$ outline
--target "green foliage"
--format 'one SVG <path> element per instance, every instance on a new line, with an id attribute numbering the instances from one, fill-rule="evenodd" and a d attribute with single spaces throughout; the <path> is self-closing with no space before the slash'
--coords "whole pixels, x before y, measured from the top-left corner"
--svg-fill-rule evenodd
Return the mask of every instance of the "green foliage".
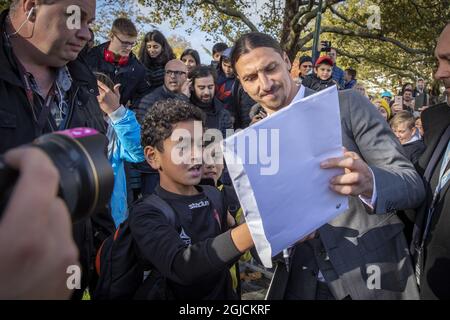
<path id="1" fill-rule="evenodd" d="M 450 20 L 450 0 L 398 0 L 394 1 L 376 0 L 323 0 L 322 31 L 321 40 L 331 40 L 339 53 L 338 64 L 344 68 L 351 66 L 357 70 L 359 79 L 367 80 L 373 87 L 393 89 L 405 81 L 411 81 L 420 76 L 432 81 L 432 76 L 435 63 L 433 53 L 437 38 L 446 22 Z M 106 40 L 111 24 L 116 17 L 125 16 L 136 22 L 141 33 L 140 38 L 156 25 L 167 22 L 173 27 L 185 27 L 188 34 L 194 38 L 198 30 L 208 33 L 207 41 L 223 41 L 231 43 L 242 34 L 252 30 L 257 30 L 271 34 L 278 39 L 289 56 L 293 60 L 300 54 L 311 53 L 317 7 L 314 0 L 173 0 L 97 0 L 97 23 L 94 28 L 98 41 Z M 368 22 L 374 16 L 373 6 L 380 8 L 380 29 L 368 29 Z M 0 8 L 7 6 L 10 0 L 0 0 Z M 177 53 L 185 46 L 176 44 Z"/>
<path id="2" fill-rule="evenodd" d="M 176 57 L 180 59 L 181 55 L 185 49 L 192 48 L 191 44 L 188 40 L 181 36 L 175 35 L 170 36 L 166 39 L 172 48 Z"/>
<path id="3" fill-rule="evenodd" d="M 11 2 L 11 0 L 0 0 L 0 11 L 4 11 L 3 10 L 8 8 Z"/>
<path id="4" fill-rule="evenodd" d="M 336 15 L 329 11 L 324 16 L 323 26 L 326 31 L 327 27 L 356 32 L 356 36 L 348 36 L 343 32 L 327 32 L 321 35 L 323 40 L 331 40 L 342 56 L 338 60 L 342 67 L 354 67 L 358 71 L 360 79 L 366 80 L 368 85 L 377 88 L 387 88 L 393 91 L 404 82 L 414 82 L 419 76 L 427 79 L 429 83 L 433 83 L 433 71 L 435 67 L 434 50 L 439 35 L 446 23 L 450 18 L 450 7 L 448 1 L 434 0 L 365 1 L 363 6 L 361 1 L 349 0 L 334 9 L 340 14 Z M 381 10 L 380 25 L 381 29 L 367 29 L 367 22 L 372 13 L 369 9 L 371 5 L 378 5 Z M 348 21 L 343 20 L 339 15 L 347 17 Z M 365 37 L 369 33 L 372 38 Z"/>

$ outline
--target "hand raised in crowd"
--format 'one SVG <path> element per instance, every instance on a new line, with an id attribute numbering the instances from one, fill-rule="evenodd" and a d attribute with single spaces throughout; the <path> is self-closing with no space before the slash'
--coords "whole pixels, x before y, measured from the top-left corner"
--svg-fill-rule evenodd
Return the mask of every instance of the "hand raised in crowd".
<path id="1" fill-rule="evenodd" d="M 120 107 L 120 92 L 119 90 L 121 85 L 117 83 L 114 87 L 114 90 L 112 90 L 105 84 L 97 80 L 98 87 L 99 91 L 99 95 L 97 97 L 100 107 L 102 111 L 109 115 L 115 111 Z"/>
<path id="2" fill-rule="evenodd" d="M 261 111 L 259 113 L 254 116 L 251 120 L 251 124 L 257 123 L 258 122 L 267 117 L 267 114 Z"/>
<path id="3" fill-rule="evenodd" d="M 190 98 L 191 94 L 192 86 L 192 81 L 191 79 L 187 79 L 183 84 L 181 89 L 181 93 Z"/>
<path id="4" fill-rule="evenodd" d="M 394 103 L 392 106 L 392 112 L 395 114 L 399 112 L 403 111 L 403 106 L 397 103 Z"/>
<path id="5" fill-rule="evenodd" d="M 374 182 L 372 173 L 368 165 L 362 160 L 358 154 L 354 152 L 349 152 L 345 148 L 344 157 L 338 158 L 331 158 L 321 163 L 321 168 L 326 169 L 343 168 L 346 172 L 342 175 L 336 176 L 330 180 L 330 188 L 336 192 L 343 195 L 362 196 L 371 200 L 373 193 Z"/>
<path id="6" fill-rule="evenodd" d="M 71 293 L 67 286 L 67 268 L 78 263 L 78 252 L 72 236 L 71 222 L 68 210 L 64 202 L 57 196 L 59 180 L 59 173 L 45 153 L 36 148 L 17 148 L 5 154 L 5 162 L 21 173 L 0 223 L 0 299 L 62 299 L 69 298 Z"/>

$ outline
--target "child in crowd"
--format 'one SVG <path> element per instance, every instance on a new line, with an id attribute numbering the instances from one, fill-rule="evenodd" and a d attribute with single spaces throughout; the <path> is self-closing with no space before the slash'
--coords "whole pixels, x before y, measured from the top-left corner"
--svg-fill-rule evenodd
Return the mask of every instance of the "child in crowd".
<path id="1" fill-rule="evenodd" d="M 339 87 L 338 83 L 332 79 L 332 72 L 334 63 L 333 63 L 332 59 L 327 56 L 323 56 L 316 60 L 313 74 L 309 75 L 302 81 L 302 85 L 316 91 L 320 91 L 332 86 L 335 85 Z"/>
<path id="2" fill-rule="evenodd" d="M 389 106 L 389 105 L 385 99 L 377 99 L 373 101 L 373 103 L 377 108 L 380 113 L 386 121 L 389 121 L 391 118 L 391 110 Z"/>
<path id="3" fill-rule="evenodd" d="M 425 146 L 419 135 L 416 134 L 415 120 L 413 115 L 407 111 L 401 111 L 394 116 L 390 122 L 390 126 L 402 145 L 406 155 L 411 162 L 415 163 L 419 158 L 425 150 Z"/>
<path id="4" fill-rule="evenodd" d="M 171 223 L 164 212 L 149 204 L 144 196 L 130 210 L 129 225 L 142 265 L 151 266 L 150 278 L 156 272 L 162 275 L 166 283 L 163 298 L 199 300 L 204 299 L 218 299 L 225 300 L 238 298 L 233 288 L 229 269 L 240 257 L 245 252 L 254 245 L 248 228 L 245 223 L 238 226 L 227 210 L 223 196 L 216 188 L 209 186 L 198 186 L 202 177 L 203 145 L 202 126 L 203 115 L 200 110 L 184 101 L 170 99 L 157 102 L 145 117 L 142 130 L 142 143 L 147 161 L 160 175 L 160 185 L 156 186 L 155 194 L 169 205 L 176 214 L 175 221 Z"/>
<path id="5" fill-rule="evenodd" d="M 220 179 L 224 169 L 224 162 L 220 151 L 220 155 L 216 154 L 215 150 L 220 150 L 216 143 L 217 148 L 210 148 L 211 152 L 211 156 L 207 162 L 203 165 L 202 183 L 212 185 L 222 192 L 225 202 L 225 207 L 238 224 L 244 223 L 244 218 L 243 211 L 240 205 L 239 200 L 233 186 L 223 184 Z M 233 283 L 233 289 L 240 294 L 240 281 L 239 264 L 236 263 L 230 270 Z M 240 261 L 247 261 L 251 259 L 251 254 L 248 252 L 241 257 Z"/>
<path id="6" fill-rule="evenodd" d="M 113 169 L 114 177 L 114 186 L 110 204 L 112 216 L 116 227 L 126 219 L 128 214 L 127 203 L 127 191 L 124 161 L 135 163 L 141 162 L 145 160 L 142 148 L 140 144 L 140 135 L 141 131 L 140 126 L 136 119 L 134 112 L 120 105 L 120 96 L 119 89 L 120 85 L 115 85 L 107 75 L 102 73 L 95 73 L 98 80 L 99 90 L 100 94 L 98 99 L 100 106 L 105 114 L 105 119 L 108 124 L 107 135 L 109 142 L 107 155 Z"/>

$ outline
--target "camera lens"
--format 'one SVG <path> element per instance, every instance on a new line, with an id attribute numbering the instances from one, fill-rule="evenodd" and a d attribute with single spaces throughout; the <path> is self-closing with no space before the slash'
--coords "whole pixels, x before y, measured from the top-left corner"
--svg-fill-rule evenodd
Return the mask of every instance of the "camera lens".
<path id="1" fill-rule="evenodd" d="M 60 177 L 59 195 L 65 202 L 74 222 L 90 215 L 106 205 L 110 199 L 114 183 L 114 178 L 111 166 L 106 156 L 107 138 L 96 131 L 88 128 L 78 128 L 38 137 L 32 144 L 46 152 L 58 170 Z M 0 175 L 3 181 L 0 186 L 0 191 L 2 195 L 0 210 L 3 210 L 8 198 L 15 183 L 18 173 L 4 166 L 0 168 Z"/>

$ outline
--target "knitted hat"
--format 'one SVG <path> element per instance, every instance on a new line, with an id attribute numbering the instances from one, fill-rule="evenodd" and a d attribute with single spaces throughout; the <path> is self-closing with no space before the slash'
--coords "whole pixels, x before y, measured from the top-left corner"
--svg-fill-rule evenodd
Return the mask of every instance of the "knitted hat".
<path id="1" fill-rule="evenodd" d="M 384 91 L 381 95 L 382 98 L 387 97 L 392 98 L 392 94 L 388 91 Z"/>
<path id="2" fill-rule="evenodd" d="M 381 107 L 386 110 L 387 116 L 388 121 L 391 117 L 391 108 L 389 106 L 388 102 L 384 99 L 378 99 L 373 102 L 375 103 L 379 102 Z"/>

